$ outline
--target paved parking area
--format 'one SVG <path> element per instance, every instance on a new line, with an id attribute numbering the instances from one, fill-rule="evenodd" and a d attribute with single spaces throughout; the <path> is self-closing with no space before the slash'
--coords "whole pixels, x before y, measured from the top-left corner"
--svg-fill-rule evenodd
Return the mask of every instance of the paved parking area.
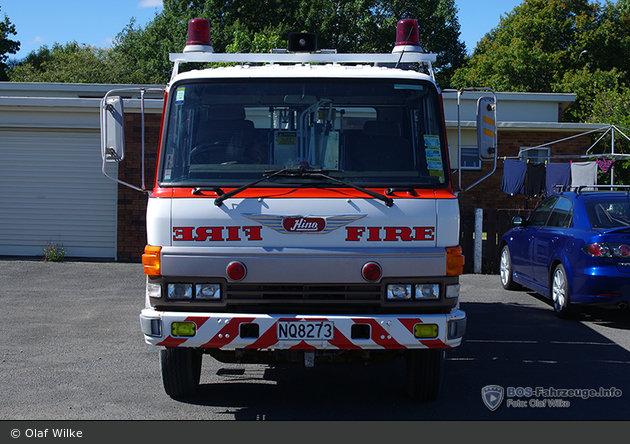
<path id="1" fill-rule="evenodd" d="M 462 346 L 448 352 L 442 391 L 437 403 L 415 404 L 408 400 L 404 391 L 404 361 L 373 367 L 277 367 L 223 364 L 205 356 L 200 392 L 188 400 L 173 400 L 163 392 L 157 352 L 147 350 L 140 331 L 138 316 L 144 304 L 144 277 L 141 264 L 126 263 L 14 261 L 0 260 L 0 323 L 4 338 L 0 351 L 0 420 L 183 420 L 473 420 L 630 419 L 630 379 L 630 317 L 627 312 L 591 311 L 567 322 L 556 318 L 547 302 L 527 292 L 508 292 L 501 288 L 498 276 L 462 275 L 462 307 L 468 314 L 468 330 Z M 506 403 L 493 412 L 482 403 L 481 388 L 492 384 L 505 387 L 594 389 L 616 387 L 623 396 L 608 398 L 568 398 L 569 408 L 508 407 Z"/>

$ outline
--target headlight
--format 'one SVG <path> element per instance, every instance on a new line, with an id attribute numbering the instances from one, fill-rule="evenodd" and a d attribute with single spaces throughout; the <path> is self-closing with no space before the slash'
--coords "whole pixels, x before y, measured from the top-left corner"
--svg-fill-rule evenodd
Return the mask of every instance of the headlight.
<path id="1" fill-rule="evenodd" d="M 192 284 L 186 284 L 178 283 L 176 284 L 168 284 L 168 299 L 192 299 Z"/>
<path id="2" fill-rule="evenodd" d="M 387 286 L 387 300 L 410 300 L 412 293 L 412 286 L 403 284 L 393 284 Z"/>
<path id="3" fill-rule="evenodd" d="M 207 300 L 210 299 L 215 300 L 221 298 L 220 291 L 220 284 L 197 284 L 195 288 L 196 288 L 196 296 L 195 294 L 196 299 L 203 299 Z"/>
<path id="4" fill-rule="evenodd" d="M 416 299 L 439 299 L 440 295 L 439 284 L 419 284 L 415 286 L 415 295 Z"/>

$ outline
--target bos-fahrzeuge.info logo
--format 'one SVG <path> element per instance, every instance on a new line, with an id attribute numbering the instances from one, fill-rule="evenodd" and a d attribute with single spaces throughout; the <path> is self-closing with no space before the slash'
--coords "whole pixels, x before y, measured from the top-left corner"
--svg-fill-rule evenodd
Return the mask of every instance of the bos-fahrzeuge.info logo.
<path id="1" fill-rule="evenodd" d="M 506 389 L 497 385 L 487 385 L 481 389 L 482 399 L 487 408 L 494 412 L 501 404 L 506 396 L 506 406 L 509 408 L 566 408 L 570 407 L 571 402 L 563 398 L 579 398 L 583 399 L 594 398 L 609 398 L 622 396 L 622 391 L 613 387 L 609 388 L 589 389 L 558 389 L 551 387 L 547 388 L 539 387 L 534 388 L 528 387 L 509 387 Z"/>

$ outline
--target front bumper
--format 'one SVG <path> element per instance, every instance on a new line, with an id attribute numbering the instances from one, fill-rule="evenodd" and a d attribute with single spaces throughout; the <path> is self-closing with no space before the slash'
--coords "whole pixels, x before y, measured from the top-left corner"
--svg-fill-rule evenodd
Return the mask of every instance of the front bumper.
<path id="1" fill-rule="evenodd" d="M 440 349 L 454 348 L 460 345 L 466 328 L 466 313 L 455 309 L 447 314 L 409 315 L 342 315 L 308 315 L 264 314 L 177 312 L 158 311 L 151 308 L 145 308 L 140 315 L 141 326 L 147 344 L 159 347 L 185 347 L 213 349 L 254 349 L 351 350 Z M 329 321 L 334 323 L 334 338 L 330 340 L 278 340 L 278 321 Z M 185 337 L 171 335 L 171 326 L 174 322 L 191 322 L 195 324 L 194 335 Z M 437 324 L 437 336 L 428 338 L 418 338 L 414 336 L 414 327 L 418 324 Z"/>

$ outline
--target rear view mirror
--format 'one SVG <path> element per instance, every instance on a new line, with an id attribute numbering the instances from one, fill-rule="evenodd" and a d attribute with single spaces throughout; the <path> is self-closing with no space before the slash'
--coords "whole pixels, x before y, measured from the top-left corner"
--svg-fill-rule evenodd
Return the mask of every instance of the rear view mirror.
<path id="1" fill-rule="evenodd" d="M 523 225 L 523 219 L 519 216 L 514 216 L 512 220 L 512 225 L 515 226 L 519 226 Z"/>
<path id="2" fill-rule="evenodd" d="M 494 159 L 496 155 L 496 105 L 494 99 L 491 97 L 479 97 L 477 104 L 477 143 L 480 159 Z"/>
<path id="3" fill-rule="evenodd" d="M 101 102 L 100 116 L 101 120 L 101 150 L 102 158 L 108 162 L 120 162 L 124 157 L 124 122 L 123 101 L 121 97 L 117 96 L 106 97 Z"/>

